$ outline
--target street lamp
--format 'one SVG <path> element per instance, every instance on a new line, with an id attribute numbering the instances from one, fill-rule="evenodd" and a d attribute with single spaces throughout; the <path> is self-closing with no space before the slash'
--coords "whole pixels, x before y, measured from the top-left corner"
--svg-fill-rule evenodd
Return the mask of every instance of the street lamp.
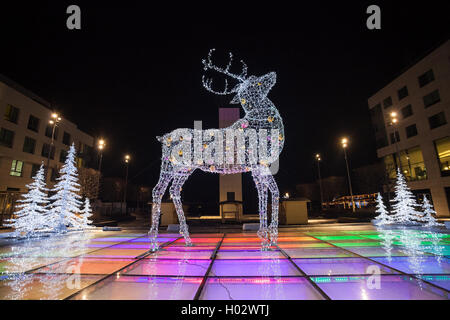
<path id="1" fill-rule="evenodd" d="M 50 148 L 48 153 L 47 162 L 47 174 L 50 166 L 50 156 L 54 148 L 54 139 L 55 131 L 57 126 L 61 120 L 61 119 L 60 115 L 54 112 L 54 113 L 51 114 L 51 117 L 49 121 L 49 124 L 52 125 L 52 129 L 51 142 Z"/>
<path id="2" fill-rule="evenodd" d="M 129 163 L 131 158 L 130 155 L 126 154 L 124 158 L 126 169 L 125 185 L 124 192 L 124 202 L 126 207 L 127 188 L 128 180 L 128 171 Z"/>
<path id="3" fill-rule="evenodd" d="M 105 140 L 101 138 L 98 142 L 98 144 L 97 146 L 99 151 L 100 157 L 99 161 L 98 170 L 100 173 L 101 174 L 102 159 L 103 155 L 103 149 L 104 149 L 106 145 Z"/>
<path id="4" fill-rule="evenodd" d="M 350 174 L 348 162 L 346 149 L 348 145 L 348 139 L 346 138 L 342 138 L 341 141 L 342 146 L 344 151 L 344 155 L 346 164 L 348 180 L 350 193 L 351 197 L 352 205 L 352 211 L 355 212 L 355 205 L 353 197 L 353 193 L 352 188 Z"/>
<path id="5" fill-rule="evenodd" d="M 99 162 L 98 167 L 99 175 L 98 173 L 97 191 L 97 199 L 99 196 L 100 187 L 101 171 L 103 154 L 103 149 L 105 148 L 106 144 L 104 139 L 102 138 L 99 139 L 101 140 L 98 140 L 97 146 L 99 154 Z"/>
<path id="6" fill-rule="evenodd" d="M 390 125 L 394 127 L 394 133 L 393 131 L 394 138 L 394 142 L 396 150 L 396 154 L 398 158 L 400 171 L 402 171 L 401 161 L 400 156 L 398 145 L 397 133 L 396 132 L 396 127 L 395 127 L 398 122 L 397 113 L 394 111 L 389 114 L 390 118 Z"/>
<path id="7" fill-rule="evenodd" d="M 320 207 L 322 210 L 323 206 L 323 197 L 322 184 L 321 177 L 320 164 L 321 158 L 320 154 L 316 154 L 315 156 L 317 163 L 318 171 L 319 183 L 320 195 L 321 201 L 321 205 Z"/>

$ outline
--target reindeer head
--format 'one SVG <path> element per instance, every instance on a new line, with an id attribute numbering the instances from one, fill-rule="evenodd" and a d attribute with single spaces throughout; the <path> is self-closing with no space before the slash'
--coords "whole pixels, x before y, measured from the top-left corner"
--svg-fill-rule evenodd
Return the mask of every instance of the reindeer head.
<path id="1" fill-rule="evenodd" d="M 230 60 L 225 69 L 216 66 L 212 63 L 211 58 L 212 52 L 216 49 L 211 49 L 208 55 L 208 59 L 203 59 L 204 69 L 205 71 L 209 69 L 219 72 L 239 81 L 239 83 L 230 90 L 228 88 L 228 80 L 225 78 L 225 87 L 223 91 L 216 91 L 211 88 L 212 79 L 205 79 L 204 75 L 202 79 L 204 87 L 209 91 L 219 95 L 235 94 L 234 98 L 231 101 L 232 104 L 240 104 L 246 112 L 257 108 L 261 105 L 261 101 L 265 99 L 270 90 L 276 82 L 276 72 L 271 72 L 260 77 L 252 76 L 247 77 L 247 65 L 241 60 L 243 67 L 241 74 L 234 74 L 229 71 L 231 66 L 233 56 L 229 52 Z"/>

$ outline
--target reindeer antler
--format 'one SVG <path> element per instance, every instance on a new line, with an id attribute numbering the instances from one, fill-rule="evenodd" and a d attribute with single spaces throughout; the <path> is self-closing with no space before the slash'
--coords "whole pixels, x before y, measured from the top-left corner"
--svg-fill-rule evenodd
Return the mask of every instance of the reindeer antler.
<path id="1" fill-rule="evenodd" d="M 242 82 L 246 80 L 247 72 L 247 66 L 244 61 L 240 60 L 243 66 L 243 69 L 240 75 L 234 74 L 229 71 L 232 64 L 233 56 L 231 52 L 229 54 L 230 60 L 225 69 L 215 66 L 212 62 L 211 58 L 212 54 L 216 49 L 211 49 L 208 55 L 208 59 L 203 59 L 202 62 L 204 66 L 204 70 L 206 71 L 209 69 L 219 72 L 238 80 Z M 223 95 L 231 94 L 236 92 L 236 89 L 232 89 L 231 91 L 228 91 L 228 82 L 225 78 L 225 86 L 224 91 L 220 92 L 214 91 L 211 87 L 212 79 L 206 80 L 204 74 L 202 78 L 203 85 L 207 90 L 216 94 Z"/>

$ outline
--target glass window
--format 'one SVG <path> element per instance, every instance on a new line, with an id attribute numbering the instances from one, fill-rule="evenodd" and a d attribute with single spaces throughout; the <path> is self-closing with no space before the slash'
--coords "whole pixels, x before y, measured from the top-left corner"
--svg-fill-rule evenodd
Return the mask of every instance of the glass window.
<path id="1" fill-rule="evenodd" d="M 0 133 L 0 146 L 2 146 L 12 148 L 13 146 L 13 144 L 14 132 L 6 129 L 5 128 L 1 128 Z"/>
<path id="2" fill-rule="evenodd" d="M 384 108 L 388 108 L 388 107 L 392 106 L 393 102 L 392 101 L 392 97 L 388 96 L 390 97 L 387 97 L 387 98 L 383 100 L 383 104 Z"/>
<path id="3" fill-rule="evenodd" d="M 400 100 L 408 96 L 409 93 L 408 92 L 407 86 L 404 86 L 404 87 L 398 90 L 398 96 L 399 100 Z"/>
<path id="4" fill-rule="evenodd" d="M 425 108 L 427 108 L 441 101 L 440 98 L 439 90 L 438 89 L 430 93 L 423 97 L 424 104 Z"/>
<path id="5" fill-rule="evenodd" d="M 413 105 L 408 105 L 404 107 L 401 110 L 401 111 L 403 118 L 404 119 L 412 115 L 413 115 L 412 106 Z"/>
<path id="6" fill-rule="evenodd" d="M 45 135 L 46 136 L 50 138 L 52 137 L 53 125 L 49 124 L 46 126 Z M 54 136 L 54 140 L 57 140 L 58 136 L 58 127 L 55 128 Z"/>
<path id="7" fill-rule="evenodd" d="M 39 169 L 40 169 L 40 165 L 38 164 L 32 164 L 31 176 L 29 177 L 33 178 L 36 174 Z"/>
<path id="8" fill-rule="evenodd" d="M 394 180 L 396 177 L 396 163 L 395 163 L 393 155 L 388 155 L 383 158 L 386 170 L 387 173 L 390 180 Z"/>
<path id="9" fill-rule="evenodd" d="M 416 125 L 414 124 L 409 126 L 404 130 L 406 130 L 406 134 L 407 138 L 409 138 L 417 135 L 418 134 Z"/>
<path id="10" fill-rule="evenodd" d="M 10 174 L 11 176 L 15 176 L 20 177 L 22 176 L 23 166 L 23 162 L 18 160 L 13 160 L 12 163 Z"/>
<path id="11" fill-rule="evenodd" d="M 30 153 L 30 154 L 34 154 L 35 150 L 36 140 L 32 138 L 28 137 L 25 137 L 23 148 L 23 152 Z"/>
<path id="12" fill-rule="evenodd" d="M 48 158 L 51 146 L 47 143 L 44 143 L 42 149 L 41 155 L 46 158 Z M 54 159 L 54 156 L 55 148 L 53 147 L 50 154 L 50 159 Z"/>
<path id="13" fill-rule="evenodd" d="M 385 122 L 382 111 L 381 106 L 381 104 L 378 104 L 371 109 L 370 110 L 370 115 L 372 124 L 375 134 L 376 143 L 376 147 L 377 149 L 388 146 L 388 137 L 386 131 Z"/>
<path id="14" fill-rule="evenodd" d="M 422 75 L 418 77 L 419 82 L 419 86 L 422 87 L 431 82 L 434 81 L 434 74 L 432 69 L 430 69 L 430 70 L 426 72 Z"/>
<path id="15" fill-rule="evenodd" d="M 57 169 L 53 168 L 51 168 L 51 170 L 50 181 L 55 182 L 56 182 L 57 174 Z"/>
<path id="16" fill-rule="evenodd" d="M 67 155 L 68 152 L 66 150 L 62 149 L 61 148 L 59 162 L 64 163 L 66 159 Z"/>
<path id="17" fill-rule="evenodd" d="M 399 132 L 397 131 L 395 131 L 395 136 L 394 133 L 390 133 L 390 138 L 391 144 L 395 144 L 395 143 L 400 141 L 400 139 Z"/>
<path id="18" fill-rule="evenodd" d="M 83 159 L 79 157 L 75 157 L 77 158 L 75 159 L 77 167 L 79 168 L 83 167 Z"/>
<path id="19" fill-rule="evenodd" d="M 69 133 L 65 132 L 64 131 L 63 138 L 63 143 L 66 145 L 70 145 L 71 135 Z"/>
<path id="20" fill-rule="evenodd" d="M 39 118 L 35 117 L 32 115 L 30 115 L 27 128 L 30 130 L 37 132 L 38 132 L 39 128 L 39 122 L 40 122 Z"/>
<path id="21" fill-rule="evenodd" d="M 444 176 L 450 176 L 450 137 L 447 137 L 434 141 L 436 151 L 440 165 L 441 175 Z"/>
<path id="22" fill-rule="evenodd" d="M 447 123 L 444 112 L 441 112 L 428 118 L 430 127 L 430 129 L 433 129 L 441 126 L 446 124 Z"/>
<path id="23" fill-rule="evenodd" d="M 17 124 L 19 113 L 19 109 L 13 106 L 8 104 L 6 107 L 5 113 L 4 115 L 4 119 Z"/>
<path id="24" fill-rule="evenodd" d="M 414 147 L 409 149 L 400 151 L 400 162 L 398 160 L 398 154 L 396 154 L 396 164 L 400 163 L 402 172 L 405 176 L 408 181 L 422 180 L 427 179 L 426 169 L 424 164 L 422 152 L 420 147 Z"/>

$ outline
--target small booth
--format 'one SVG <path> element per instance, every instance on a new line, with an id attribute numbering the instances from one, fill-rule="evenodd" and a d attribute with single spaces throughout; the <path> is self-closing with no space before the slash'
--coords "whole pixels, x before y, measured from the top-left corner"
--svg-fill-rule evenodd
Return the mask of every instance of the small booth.
<path id="1" fill-rule="evenodd" d="M 280 206 L 280 211 L 279 216 L 280 220 L 280 224 L 293 225 L 308 224 L 308 205 L 311 201 L 306 198 L 293 198 L 291 199 L 285 199 L 281 201 Z"/>

